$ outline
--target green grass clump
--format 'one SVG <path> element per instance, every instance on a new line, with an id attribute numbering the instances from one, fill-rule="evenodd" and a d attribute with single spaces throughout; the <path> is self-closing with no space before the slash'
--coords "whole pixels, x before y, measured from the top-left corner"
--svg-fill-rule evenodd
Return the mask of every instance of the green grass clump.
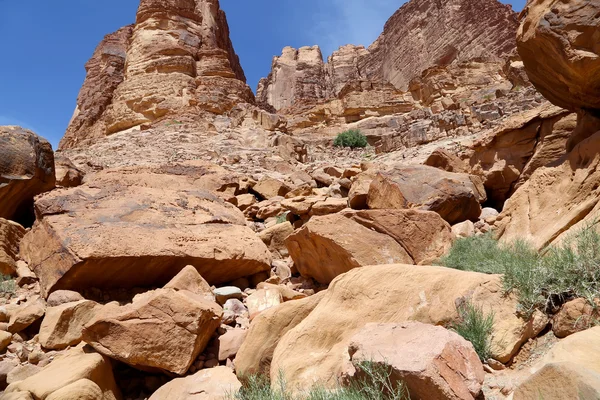
<path id="1" fill-rule="evenodd" d="M 14 279 L 12 277 L 4 275 L 0 275 L 0 294 L 4 295 L 5 294 L 13 295 L 16 291 L 16 283 Z"/>
<path id="2" fill-rule="evenodd" d="M 586 298 L 592 302 L 594 298 L 600 297 L 600 234 L 590 226 L 563 241 L 561 245 L 551 247 L 540 253 L 525 241 L 520 240 L 506 244 L 499 243 L 490 235 L 476 236 L 457 240 L 447 255 L 440 260 L 441 264 L 450 268 L 486 273 L 503 274 L 503 286 L 506 293 L 515 292 L 518 296 L 521 312 L 527 316 L 537 309 L 547 312 L 553 312 L 563 303 L 573 298 Z"/>
<path id="3" fill-rule="evenodd" d="M 459 320 L 452 325 L 451 329 L 467 340 L 472 343 L 474 348 L 480 359 L 484 362 L 491 358 L 491 339 L 494 323 L 494 314 L 492 313 L 485 315 L 482 309 L 468 302 L 458 306 Z"/>
<path id="4" fill-rule="evenodd" d="M 272 387 L 267 377 L 253 376 L 244 379 L 244 384 L 241 390 L 230 397 L 236 400 L 411 400 L 405 385 L 401 382 L 394 382 L 391 376 L 391 370 L 388 366 L 371 362 L 363 362 L 358 365 L 358 378 L 354 379 L 349 385 L 344 386 L 340 385 L 334 389 L 326 389 L 318 385 L 294 395 L 288 391 L 285 380 L 280 373 L 279 384 L 277 388 Z"/>
<path id="5" fill-rule="evenodd" d="M 334 141 L 334 146 L 337 147 L 360 148 L 365 148 L 368 144 L 366 136 L 361 133 L 360 130 L 355 129 L 351 129 L 337 135 Z"/>
<path id="6" fill-rule="evenodd" d="M 286 213 L 280 214 L 280 215 L 276 217 L 276 224 L 286 223 L 289 212 L 284 212 Z"/>

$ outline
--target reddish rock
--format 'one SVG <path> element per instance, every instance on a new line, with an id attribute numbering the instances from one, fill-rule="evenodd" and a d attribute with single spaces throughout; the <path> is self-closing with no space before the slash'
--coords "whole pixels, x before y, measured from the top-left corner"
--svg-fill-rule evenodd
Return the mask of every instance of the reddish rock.
<path id="1" fill-rule="evenodd" d="M 0 130 L 0 217 L 23 223 L 33 223 L 33 215 L 32 206 L 34 196 L 55 188 L 55 172 L 54 155 L 50 143 L 29 130 L 14 126 L 2 126 Z"/>

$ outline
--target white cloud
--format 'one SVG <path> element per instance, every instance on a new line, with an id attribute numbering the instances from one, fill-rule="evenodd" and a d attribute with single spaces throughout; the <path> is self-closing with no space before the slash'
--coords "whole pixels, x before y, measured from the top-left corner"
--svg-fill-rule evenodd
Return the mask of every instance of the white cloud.
<path id="1" fill-rule="evenodd" d="M 325 57 L 342 45 L 348 44 L 363 45 L 367 47 L 379 36 L 383 29 L 385 23 L 397 9 L 403 5 L 406 1 L 398 0 L 329 0 L 315 16 L 317 30 L 313 30 L 311 39 L 320 45 Z"/>

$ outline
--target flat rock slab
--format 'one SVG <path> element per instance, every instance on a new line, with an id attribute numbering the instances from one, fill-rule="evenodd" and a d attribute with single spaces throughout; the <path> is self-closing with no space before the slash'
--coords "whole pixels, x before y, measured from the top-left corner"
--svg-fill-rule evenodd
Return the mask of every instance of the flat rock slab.
<path id="1" fill-rule="evenodd" d="M 270 269 L 271 256 L 267 248 L 253 231 L 245 225 L 245 219 L 240 210 L 218 197 L 220 178 L 209 166 L 184 168 L 132 168 L 104 171 L 97 174 L 84 185 L 76 188 L 56 190 L 36 200 L 37 221 L 31 232 L 26 235 L 21 246 L 21 257 L 26 260 L 39 278 L 42 291 L 45 296 L 55 290 L 92 287 L 115 288 L 142 286 L 163 286 L 187 265 L 193 265 L 209 284 L 219 284 Z"/>

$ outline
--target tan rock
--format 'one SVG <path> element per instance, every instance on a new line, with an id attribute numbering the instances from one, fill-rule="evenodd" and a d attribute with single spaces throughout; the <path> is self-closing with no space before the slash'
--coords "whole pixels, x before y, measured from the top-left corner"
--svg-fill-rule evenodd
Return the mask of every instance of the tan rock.
<path id="1" fill-rule="evenodd" d="M 32 223 L 34 216 L 30 214 L 29 208 L 35 196 L 55 188 L 54 155 L 50 143 L 29 130 L 14 126 L 2 126 L 0 130 L 0 139 L 2 143 L 0 157 L 3 161 L 0 167 L 0 178 L 3 184 L 0 190 L 0 218 L 5 218 L 24 223 Z"/>
<path id="2" fill-rule="evenodd" d="M 596 46 L 595 36 L 600 29 L 600 25 L 595 17 L 600 10 L 600 5 L 594 2 L 578 1 L 565 3 L 555 0 L 547 0 L 536 2 L 528 2 L 524 10 L 524 19 L 518 31 L 517 40 L 517 47 L 531 81 L 542 94 L 554 104 L 572 110 L 579 109 L 600 110 L 600 99 L 598 95 L 600 88 L 600 80 L 596 72 L 600 67 L 599 52 Z"/>
<path id="3" fill-rule="evenodd" d="M 415 210 L 366 210 L 362 211 L 348 211 L 341 214 L 372 230 L 390 236 L 404 248 L 410 256 L 415 264 L 421 264 L 434 261 L 448 252 L 453 240 L 452 233 L 448 224 L 435 212 Z"/>
<path id="4" fill-rule="evenodd" d="M 346 198 L 332 198 L 330 197 L 323 201 L 316 202 L 311 209 L 310 214 L 314 216 L 321 216 L 325 215 L 334 214 L 343 210 L 348 207 L 348 202 Z"/>
<path id="5" fill-rule="evenodd" d="M 335 377 L 348 367 L 349 357 L 344 354 L 352 336 L 368 322 L 387 323 L 414 321 L 436 325 L 447 325 L 458 318 L 455 302 L 469 299 L 487 314 L 493 310 L 496 322 L 492 335 L 492 357 L 507 362 L 525 341 L 537 334 L 528 322 L 517 317 L 517 299 L 505 296 L 500 277 L 489 275 L 428 266 L 396 265 L 381 265 L 355 269 L 337 278 L 329 287 L 320 303 L 305 319 L 282 338 L 275 350 L 270 370 L 272 379 L 277 379 L 278 371 L 282 370 L 291 388 L 319 380 L 328 385 L 336 384 Z M 246 341 L 252 343 L 252 333 Z"/>
<path id="6" fill-rule="evenodd" d="M 25 363 L 17 366 L 9 372 L 6 379 L 8 384 L 19 382 L 37 374 L 43 369 L 35 365 Z"/>
<path id="7" fill-rule="evenodd" d="M 475 235 L 475 227 L 473 222 L 468 220 L 463 222 L 456 224 L 452 226 L 452 233 L 456 236 L 461 238 L 465 238 L 470 237 Z"/>
<path id="8" fill-rule="evenodd" d="M 75 187 L 81 185 L 85 176 L 84 172 L 80 170 L 67 158 L 63 156 L 60 156 L 55 158 L 56 180 L 56 185 L 60 187 Z"/>
<path id="9" fill-rule="evenodd" d="M 513 400 L 536 400 L 540 399 L 551 400 L 576 399 L 592 399 L 600 397 L 600 374 L 590 370 L 581 365 L 568 362 L 563 362 L 559 363 L 552 363 L 544 365 L 541 369 L 532 376 L 520 384 L 513 394 Z"/>
<path id="10" fill-rule="evenodd" d="M 16 309 L 11 312 L 11 316 L 8 325 L 8 331 L 12 333 L 20 332 L 28 327 L 43 317 L 45 313 L 46 307 L 43 300 L 38 299 L 36 300 L 31 300 L 21 305 Z"/>
<path id="11" fill-rule="evenodd" d="M 150 400 L 223 400 L 227 398 L 238 391 L 242 386 L 231 369 L 227 367 L 220 366 L 214 368 L 206 369 L 188 377 L 175 379 L 163 386 L 150 396 Z"/>
<path id="12" fill-rule="evenodd" d="M 243 343 L 249 330 L 236 328 L 237 329 L 230 329 L 223 335 L 218 338 L 218 357 L 219 361 L 225 361 L 228 359 L 233 359 L 239 350 Z"/>
<path id="13" fill-rule="evenodd" d="M 235 207 L 217 197 L 215 187 L 223 182 L 221 176 L 222 170 L 214 166 L 190 164 L 159 167 L 137 167 L 118 170 L 105 170 L 89 178 L 86 184 L 75 188 L 57 190 L 37 199 L 36 206 L 39 219 L 22 243 L 21 254 L 39 278 L 42 292 L 46 296 L 54 290 L 94 287 L 121 288 L 140 286 L 156 286 L 164 284 L 186 265 L 193 264 L 210 284 L 222 283 L 270 269 L 271 257 L 266 247 L 247 226 L 243 214 Z M 215 192 L 201 189 L 206 186 Z"/>
<path id="14" fill-rule="evenodd" d="M 276 179 L 270 178 L 265 178 L 256 184 L 252 189 L 255 192 L 264 199 L 267 200 L 273 198 L 273 197 L 284 196 L 289 192 L 290 192 L 291 188 L 283 182 Z"/>
<path id="15" fill-rule="evenodd" d="M 16 281 L 19 286 L 22 286 L 34 283 L 38 280 L 34 273 L 30 270 L 28 265 L 24 261 L 20 260 L 16 264 L 16 273 L 17 277 Z"/>
<path id="16" fill-rule="evenodd" d="M 0 400 L 34 400 L 30 393 L 31 392 L 15 392 L 11 393 L 0 393 Z"/>
<path id="17" fill-rule="evenodd" d="M 599 316 L 594 311 L 594 307 L 585 299 L 580 298 L 567 302 L 553 318 L 552 321 L 552 329 L 555 335 L 560 338 L 564 338 L 577 332 L 585 330 L 591 327 Z"/>
<path id="18" fill-rule="evenodd" d="M 285 334 L 296 326 L 311 313 L 325 295 L 324 291 L 307 298 L 288 302 L 268 310 L 260 314 L 253 320 L 245 340 L 238 352 L 235 361 L 237 375 L 241 378 L 251 375 L 260 374 L 269 374 L 273 354 L 278 343 Z"/>
<path id="19" fill-rule="evenodd" d="M 246 300 L 246 305 L 248 309 L 250 318 L 251 320 L 264 311 L 277 306 L 283 302 L 282 294 L 278 289 L 272 288 L 267 287 L 267 288 L 258 290 L 250 295 Z"/>
<path id="20" fill-rule="evenodd" d="M 47 400 L 102 400 L 104 397 L 102 390 L 96 383 L 88 379 L 81 379 L 66 386 L 58 390 L 47 397 Z"/>
<path id="21" fill-rule="evenodd" d="M 512 241 L 518 238 L 529 241 L 534 247 L 541 249 L 552 243 L 558 243 L 594 222 L 600 209 L 599 192 L 600 173 L 597 169 L 600 159 L 600 133 L 597 133 L 579 144 L 559 162 L 537 169 L 528 181 L 519 188 L 507 202 L 495 225 L 499 237 L 504 241 Z"/>
<path id="22" fill-rule="evenodd" d="M 0 331 L 0 353 L 4 352 L 8 346 L 9 346 L 12 341 L 12 334 L 9 332 L 4 331 Z"/>
<path id="23" fill-rule="evenodd" d="M 484 378 L 483 366 L 472 344 L 457 334 L 442 327 L 413 322 L 406 322 L 398 324 L 368 324 L 351 338 L 348 350 L 352 363 L 356 366 L 363 362 L 373 362 L 391 368 L 391 381 L 402 381 L 406 386 L 412 398 L 437 400 L 458 399 L 476 399 L 480 394 Z"/>
<path id="24" fill-rule="evenodd" d="M 244 194 L 236 196 L 237 202 L 237 207 L 242 211 L 244 211 L 250 207 L 258 202 L 256 198 L 253 194 Z"/>
<path id="25" fill-rule="evenodd" d="M 0 361 L 0 390 L 3 390 L 2 391 L 6 388 L 7 384 L 7 378 L 8 374 L 18 366 L 18 361 L 12 360 L 2 360 L 4 361 Z"/>
<path id="26" fill-rule="evenodd" d="M 70 346 L 74 346 L 81 342 L 82 338 L 82 332 L 84 327 L 102 307 L 98 303 L 88 300 L 81 301 L 63 304 L 55 307 L 48 307 L 40 328 L 39 335 L 39 343 L 46 349 L 60 350 Z"/>
<path id="27" fill-rule="evenodd" d="M 20 225 L 18 223 L 0 218 L 0 274 L 5 275 L 16 275 L 16 260 L 18 255 L 20 242 L 25 234 L 25 229 Z"/>
<path id="28" fill-rule="evenodd" d="M 210 286 L 202 277 L 194 266 L 188 265 L 170 281 L 163 287 L 166 289 L 171 289 L 191 292 L 204 298 L 209 301 L 215 301 L 215 297 Z"/>
<path id="29" fill-rule="evenodd" d="M 135 367 L 143 369 L 158 369 L 181 375 L 186 372 L 199 354 L 203 351 L 214 332 L 220 324 L 222 310 L 218 305 L 190 292 L 170 289 L 159 289 L 136 296 L 132 303 L 122 306 L 111 304 L 105 305 L 85 327 L 83 333 L 83 340 L 91 345 L 101 353 Z"/>
<path id="30" fill-rule="evenodd" d="M 329 283 L 337 276 L 355 268 L 367 265 L 382 264 L 397 262 L 412 263 L 412 259 L 405 249 L 389 236 L 375 232 L 338 214 L 328 216 L 314 217 L 298 231 L 287 238 L 286 245 L 293 260 L 301 275 L 307 277 L 311 277 L 321 283 Z"/>
<path id="31" fill-rule="evenodd" d="M 289 235 L 294 234 L 294 228 L 288 221 L 274 225 L 259 233 L 259 237 L 267 246 L 276 259 L 282 259 L 288 257 L 289 253 L 285 245 L 285 241 Z"/>
<path id="32" fill-rule="evenodd" d="M 597 373 L 600 373 L 600 346 L 597 345 L 600 343 L 600 327 L 593 327 L 593 328 L 582 331 L 569 336 L 558 343 L 546 354 L 538 366 L 545 364 L 554 363 L 571 362 L 587 368 Z"/>
<path id="33" fill-rule="evenodd" d="M 279 291 L 282 297 L 282 301 L 286 302 L 287 301 L 296 300 L 307 297 L 307 295 L 303 293 L 298 292 L 292 289 L 287 286 L 268 283 L 263 282 L 257 285 L 257 289 L 270 289 Z"/>
<path id="34" fill-rule="evenodd" d="M 372 171 L 367 171 L 369 172 L 364 172 L 356 176 L 349 192 L 348 197 L 348 204 L 350 208 L 359 210 L 368 208 L 367 201 L 368 203 L 368 194 L 370 186 L 372 182 L 375 178 L 376 173 Z"/>
<path id="35" fill-rule="evenodd" d="M 368 197 L 368 207 L 374 209 L 400 209 L 415 208 L 436 212 L 452 225 L 465 220 L 477 220 L 481 212 L 480 202 L 485 201 L 485 191 L 479 178 L 465 174 L 457 174 L 444 171 L 428 166 L 413 166 L 411 167 L 397 167 L 377 174 L 370 186 Z"/>
<path id="36" fill-rule="evenodd" d="M 85 300 L 83 296 L 77 292 L 65 290 L 57 290 L 49 295 L 47 302 L 48 307 L 54 307 L 59 306 L 66 303 L 77 302 Z"/>
<path id="37" fill-rule="evenodd" d="M 424 165 L 430 166 L 450 172 L 461 173 L 468 173 L 470 172 L 465 162 L 463 161 L 454 154 L 450 153 L 447 149 L 442 148 L 438 148 L 432 152 L 425 162 Z"/>
<path id="38" fill-rule="evenodd" d="M 83 379 L 89 380 L 95 383 L 103 393 L 102 400 L 118 400 L 122 398 L 114 379 L 110 360 L 97 353 L 87 346 L 80 346 L 70 350 L 59 357 L 38 373 L 24 380 L 12 384 L 7 387 L 6 393 L 30 392 L 35 399 L 45 399 L 55 392 Z"/>

